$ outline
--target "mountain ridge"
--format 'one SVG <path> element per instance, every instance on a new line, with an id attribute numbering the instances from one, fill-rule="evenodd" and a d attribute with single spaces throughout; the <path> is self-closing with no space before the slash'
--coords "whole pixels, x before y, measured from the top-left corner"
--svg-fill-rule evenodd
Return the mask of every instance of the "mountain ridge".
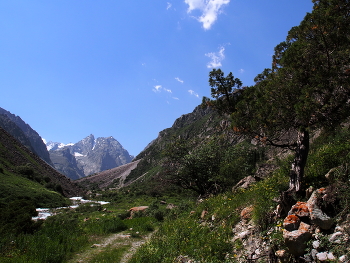
<path id="1" fill-rule="evenodd" d="M 46 147 L 50 147 L 50 156 L 56 169 L 63 173 L 70 178 L 75 180 L 96 173 L 130 163 L 133 158 L 128 152 L 113 136 L 95 138 L 94 134 L 91 134 L 76 143 L 71 143 L 66 145 L 59 143 L 48 142 Z"/>
<path id="2" fill-rule="evenodd" d="M 25 122 L 18 116 L 0 107 L 0 115 L 3 115 L 7 117 L 7 119 L 2 118 L 3 121 L 0 121 L 0 126 L 6 130 L 20 142 L 26 146 L 30 150 L 41 158 L 46 162 L 52 166 L 53 166 L 50 156 L 47 150 L 46 146 L 41 137 L 30 125 Z M 13 122 L 23 133 L 27 138 L 30 144 L 29 146 L 26 139 L 24 140 L 22 135 L 18 135 L 19 131 L 15 129 L 13 125 L 9 124 L 9 121 Z M 7 123 L 7 125 L 4 124 Z"/>

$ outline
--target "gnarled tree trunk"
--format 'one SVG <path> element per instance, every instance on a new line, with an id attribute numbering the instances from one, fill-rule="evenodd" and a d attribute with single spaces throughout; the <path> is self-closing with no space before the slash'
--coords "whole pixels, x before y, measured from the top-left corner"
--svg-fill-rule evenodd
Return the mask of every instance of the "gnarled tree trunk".
<path id="1" fill-rule="evenodd" d="M 288 191 L 299 192 L 302 190 L 302 182 L 304 175 L 304 171 L 309 151 L 309 133 L 307 130 L 303 129 L 303 130 L 298 131 L 297 144 L 295 152 L 295 156 L 290 173 L 290 176 L 289 187 Z"/>

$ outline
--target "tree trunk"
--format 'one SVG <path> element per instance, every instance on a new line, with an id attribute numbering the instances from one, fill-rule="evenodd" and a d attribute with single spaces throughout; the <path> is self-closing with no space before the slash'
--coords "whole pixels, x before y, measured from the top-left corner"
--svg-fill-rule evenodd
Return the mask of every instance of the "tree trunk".
<path id="1" fill-rule="evenodd" d="M 295 152 L 295 156 L 290 173 L 290 178 L 289 187 L 288 191 L 299 192 L 302 190 L 302 182 L 304 175 L 304 170 L 306 163 L 309 151 L 309 132 L 306 130 L 300 130 L 302 131 L 298 131 L 297 146 Z"/>

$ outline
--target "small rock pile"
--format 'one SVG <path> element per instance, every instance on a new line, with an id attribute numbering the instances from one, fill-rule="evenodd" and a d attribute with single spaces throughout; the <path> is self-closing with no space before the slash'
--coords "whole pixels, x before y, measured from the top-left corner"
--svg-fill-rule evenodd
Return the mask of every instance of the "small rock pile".
<path id="1" fill-rule="evenodd" d="M 288 251 L 280 250 L 275 253 L 279 258 L 281 262 L 287 262 L 288 254 L 298 257 L 304 258 L 305 262 L 329 262 L 331 261 L 348 262 L 346 255 L 342 255 L 338 259 L 329 251 L 324 251 L 325 247 L 321 245 L 321 239 L 325 242 L 338 244 L 340 243 L 344 244 L 349 241 L 350 225 L 350 215 L 348 215 L 348 219 L 340 225 L 335 226 L 335 221 L 322 210 L 318 204 L 326 197 L 327 191 L 324 187 L 313 192 L 307 202 L 298 202 L 292 207 L 283 223 L 283 238 Z M 311 253 L 305 254 L 308 242 L 312 242 L 312 248 Z"/>

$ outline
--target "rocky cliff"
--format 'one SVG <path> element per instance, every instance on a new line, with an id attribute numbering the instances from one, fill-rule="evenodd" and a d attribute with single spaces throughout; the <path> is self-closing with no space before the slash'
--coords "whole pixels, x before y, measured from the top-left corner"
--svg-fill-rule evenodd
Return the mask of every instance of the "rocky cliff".
<path id="1" fill-rule="evenodd" d="M 0 126 L 11 134 L 15 138 L 24 145 L 31 151 L 36 154 L 46 162 L 53 166 L 48 152 L 46 146 L 43 141 L 40 135 L 34 130 L 18 116 L 17 116 L 2 108 L 0 108 L 0 115 L 2 115 L 0 122 Z"/>
<path id="2" fill-rule="evenodd" d="M 115 139 L 112 136 L 108 137 L 100 137 L 95 139 L 94 135 L 91 134 L 82 140 L 76 143 L 63 146 L 61 144 L 49 142 L 51 148 L 50 153 L 51 158 L 53 161 L 55 168 L 72 179 L 76 179 L 106 170 L 114 168 L 131 162 L 133 158 L 123 146 Z M 60 145 L 60 148 L 55 146 Z"/>

